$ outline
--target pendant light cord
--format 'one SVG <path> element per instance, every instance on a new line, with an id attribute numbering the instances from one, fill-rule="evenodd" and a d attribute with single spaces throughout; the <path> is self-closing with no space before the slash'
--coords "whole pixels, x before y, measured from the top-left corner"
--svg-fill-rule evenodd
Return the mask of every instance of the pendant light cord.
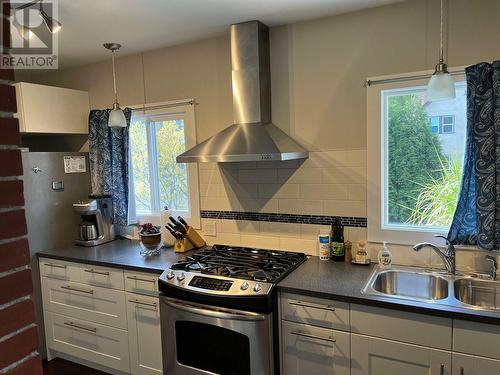
<path id="1" fill-rule="evenodd" d="M 443 32 L 443 1 L 445 0 L 441 0 L 440 3 L 440 63 L 443 63 L 444 61 L 444 51 Z"/>
<path id="2" fill-rule="evenodd" d="M 117 89 L 116 80 L 115 61 L 115 52 L 116 51 L 112 50 L 112 66 L 113 78 L 114 96 L 114 102 L 117 103 Z"/>

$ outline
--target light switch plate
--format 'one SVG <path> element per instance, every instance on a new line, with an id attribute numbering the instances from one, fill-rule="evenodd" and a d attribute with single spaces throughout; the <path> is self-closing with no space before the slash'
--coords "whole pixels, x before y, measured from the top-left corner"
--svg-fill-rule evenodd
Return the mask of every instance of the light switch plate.
<path id="1" fill-rule="evenodd" d="M 204 235 L 207 236 L 214 236 L 214 238 L 217 234 L 216 222 L 214 221 L 203 221 L 202 230 Z"/>

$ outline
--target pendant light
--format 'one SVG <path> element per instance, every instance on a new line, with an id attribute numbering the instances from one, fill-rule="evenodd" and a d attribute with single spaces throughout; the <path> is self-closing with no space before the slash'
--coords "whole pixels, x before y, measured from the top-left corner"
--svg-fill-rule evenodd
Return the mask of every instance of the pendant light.
<path id="1" fill-rule="evenodd" d="M 40 1 L 39 6 L 39 14 L 40 16 L 43 20 L 49 31 L 53 34 L 57 33 L 62 28 L 62 24 L 58 21 L 55 19 L 49 16 L 43 9 L 42 5 L 42 1 Z"/>
<path id="2" fill-rule="evenodd" d="M 122 46 L 117 43 L 105 43 L 104 46 L 107 49 L 111 51 L 112 55 L 113 89 L 114 87 L 114 101 L 112 109 L 109 114 L 108 123 L 108 127 L 117 127 L 119 128 L 127 126 L 126 119 L 123 111 L 120 107 L 117 98 L 116 74 L 115 65 L 115 52 Z"/>
<path id="3" fill-rule="evenodd" d="M 440 53 L 439 61 L 435 68 L 435 71 L 429 81 L 427 88 L 427 101 L 436 101 L 453 99 L 456 97 L 454 80 L 447 69 L 447 65 L 444 61 L 443 20 L 443 0 L 441 0 L 440 5 Z"/>

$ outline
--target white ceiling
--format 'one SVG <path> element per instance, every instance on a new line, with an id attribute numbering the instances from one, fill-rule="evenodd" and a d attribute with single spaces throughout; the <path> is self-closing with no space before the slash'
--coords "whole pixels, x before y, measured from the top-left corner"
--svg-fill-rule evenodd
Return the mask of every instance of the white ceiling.
<path id="1" fill-rule="evenodd" d="M 59 67 L 64 68 L 109 59 L 109 53 L 101 46 L 105 42 L 117 42 L 123 45 L 120 54 L 124 55 L 173 45 L 204 38 L 227 32 L 230 24 L 249 20 L 258 19 L 270 26 L 276 26 L 302 20 L 349 12 L 396 2 L 402 0 L 59 0 L 59 19 L 64 25 L 59 34 Z"/>

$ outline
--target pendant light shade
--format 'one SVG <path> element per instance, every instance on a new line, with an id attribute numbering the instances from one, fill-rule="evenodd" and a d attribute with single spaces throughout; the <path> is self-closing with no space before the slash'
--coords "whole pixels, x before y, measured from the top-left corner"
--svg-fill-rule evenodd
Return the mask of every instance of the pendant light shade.
<path id="1" fill-rule="evenodd" d="M 443 22 L 443 0 L 441 0 L 440 15 L 440 56 L 439 61 L 435 68 L 435 71 L 429 81 L 427 88 L 427 101 L 435 101 L 455 99 L 456 95 L 455 88 L 455 83 L 453 78 L 447 69 L 447 65 L 444 61 Z"/>
<path id="2" fill-rule="evenodd" d="M 115 109 L 115 106 L 112 107 L 114 108 L 110 111 L 108 121 L 108 126 L 111 127 L 127 127 L 126 120 L 123 110 L 119 107 L 118 103 L 114 103 L 117 104 Z"/>
<path id="3" fill-rule="evenodd" d="M 117 98 L 116 76 L 115 65 L 115 51 L 119 49 L 121 45 L 117 43 L 105 43 L 104 47 L 112 52 L 112 65 L 113 79 L 114 97 L 114 101 L 112 109 L 109 114 L 108 121 L 108 126 L 111 127 L 120 128 L 127 127 L 126 119 L 123 111 L 120 107 Z"/>
<path id="4" fill-rule="evenodd" d="M 39 15 L 40 15 L 50 32 L 53 34 L 57 33 L 62 28 L 62 24 L 60 22 L 46 14 L 46 12 L 42 9 L 41 2 L 40 5 Z"/>
<path id="5" fill-rule="evenodd" d="M 455 87 L 455 83 L 453 78 L 446 68 L 446 64 L 442 64 L 442 68 L 438 68 L 439 64 L 438 65 L 435 72 L 430 79 L 427 88 L 427 101 L 433 101 L 448 100 L 456 98 Z"/>

